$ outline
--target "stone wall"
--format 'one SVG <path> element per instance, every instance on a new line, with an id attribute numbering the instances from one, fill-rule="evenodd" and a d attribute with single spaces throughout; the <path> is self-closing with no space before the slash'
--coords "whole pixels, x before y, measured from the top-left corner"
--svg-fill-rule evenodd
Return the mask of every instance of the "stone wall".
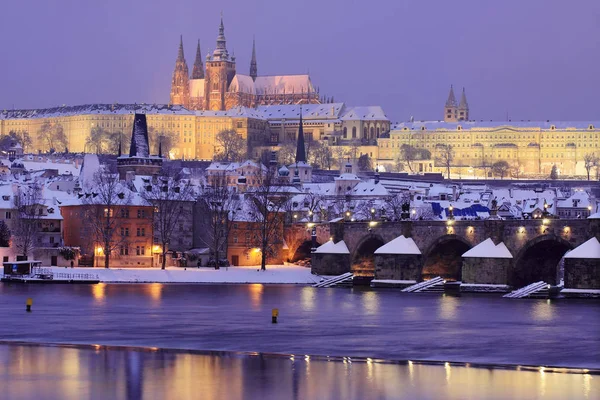
<path id="1" fill-rule="evenodd" d="M 350 258 L 348 254 L 334 254 L 312 253 L 311 262 L 311 272 L 320 275 L 339 275 L 350 272 Z"/>
<path id="2" fill-rule="evenodd" d="M 564 258 L 564 284 L 565 288 L 582 289 L 600 289 L 600 260 L 596 259 L 588 259 Z"/>
<path id="3" fill-rule="evenodd" d="M 380 280 L 410 280 L 419 281 L 421 280 L 422 256 L 418 255 L 397 255 L 393 254 L 387 255 L 383 254 L 379 255 L 375 255 L 375 279 Z"/>
<path id="4" fill-rule="evenodd" d="M 511 272 L 512 259 L 506 258 L 463 258 L 462 275 L 462 282 L 466 284 L 508 284 Z"/>

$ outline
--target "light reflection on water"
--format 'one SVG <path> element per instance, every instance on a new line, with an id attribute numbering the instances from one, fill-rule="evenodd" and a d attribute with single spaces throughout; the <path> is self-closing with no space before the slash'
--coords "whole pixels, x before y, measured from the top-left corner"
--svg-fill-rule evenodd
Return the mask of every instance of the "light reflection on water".
<path id="1" fill-rule="evenodd" d="M 459 303 L 459 298 L 452 296 L 442 295 L 440 298 L 440 302 L 439 317 L 446 320 L 452 320 L 456 319 L 458 314 L 457 311 Z"/>
<path id="2" fill-rule="evenodd" d="M 589 399 L 600 390 L 599 380 L 588 374 L 579 374 L 492 369 L 445 365 L 394 364 L 346 359 L 342 362 L 297 355 L 292 361 L 286 357 L 267 356 L 259 354 L 250 356 L 233 353 L 202 354 L 124 349 L 67 348 L 37 346 L 1 345 L 0 350 L 0 376 L 7 385 L 3 385 L 3 398 L 38 399 L 41 392 L 45 398 L 77 399 L 93 397 L 111 399 L 157 398 L 180 399 L 196 398 L 209 399 L 322 399 L 420 398 L 437 399 L 505 399 L 516 398 L 573 399 L 578 398 Z"/>
<path id="3" fill-rule="evenodd" d="M 532 309 L 531 315 L 534 320 L 539 321 L 551 321 L 554 317 L 553 310 L 553 306 L 551 300 L 547 299 L 548 300 L 540 300 L 535 303 Z"/>

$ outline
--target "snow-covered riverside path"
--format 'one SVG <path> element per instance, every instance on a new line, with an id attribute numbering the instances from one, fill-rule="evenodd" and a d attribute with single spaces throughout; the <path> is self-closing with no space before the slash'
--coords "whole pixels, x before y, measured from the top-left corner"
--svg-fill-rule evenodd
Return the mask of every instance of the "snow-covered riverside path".
<path id="1" fill-rule="evenodd" d="M 454 297 L 431 294 L 413 294 L 390 290 L 351 289 L 347 288 L 316 289 L 307 285 L 244 285 L 124 284 L 48 285 L 0 284 L 0 341 L 50 342 L 142 346 L 168 348 L 372 357 L 387 359 L 421 359 L 486 363 L 566 366 L 600 368 L 600 303 L 588 300 L 506 300 L 497 295 L 485 295 Z M 271 308 L 279 308 L 279 324 L 271 324 Z M 33 312 L 25 313 L 25 302 L 28 297 L 33 298 Z"/>
<path id="2" fill-rule="evenodd" d="M 268 265 L 266 271 L 260 271 L 258 267 L 231 267 L 216 269 L 203 267 L 199 268 L 193 267 L 183 268 L 173 267 L 162 270 L 158 268 L 69 268 L 51 267 L 56 279 L 62 279 L 64 274 L 86 274 L 97 275 L 101 282 L 110 283 L 225 283 L 300 284 L 313 284 L 318 282 L 321 278 L 311 274 L 310 268 L 298 266 Z"/>

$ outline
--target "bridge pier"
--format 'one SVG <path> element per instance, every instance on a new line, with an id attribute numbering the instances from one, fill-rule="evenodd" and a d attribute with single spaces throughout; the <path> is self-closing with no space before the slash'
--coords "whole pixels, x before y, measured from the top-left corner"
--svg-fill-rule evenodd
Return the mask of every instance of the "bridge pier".
<path id="1" fill-rule="evenodd" d="M 423 264 L 422 255 L 393 254 L 375 254 L 375 275 L 374 279 L 379 280 L 406 280 L 418 282 L 421 281 L 421 272 Z"/>
<path id="2" fill-rule="evenodd" d="M 335 254 L 319 253 L 313 252 L 311 258 L 311 272 L 318 275 L 340 275 L 351 271 L 351 267 L 350 262 L 350 258 L 348 254 Z"/>
<path id="3" fill-rule="evenodd" d="M 462 282 L 465 284 L 479 284 L 502 285 L 508 285 L 511 273 L 512 265 L 512 259 L 504 258 L 463 258 L 462 273 Z"/>

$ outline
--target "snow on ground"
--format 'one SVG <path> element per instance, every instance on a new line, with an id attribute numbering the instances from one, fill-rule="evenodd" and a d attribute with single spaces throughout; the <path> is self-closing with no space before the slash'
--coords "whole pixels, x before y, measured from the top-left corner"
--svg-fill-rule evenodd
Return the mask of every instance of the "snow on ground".
<path id="1" fill-rule="evenodd" d="M 258 271 L 260 267 L 230 267 L 217 270 L 204 267 L 200 268 L 180 268 L 174 267 L 163 270 L 159 269 L 127 268 L 71 268 L 51 267 L 57 279 L 62 279 L 58 274 L 96 274 L 101 282 L 110 283 L 253 283 L 276 284 L 313 284 L 321 280 L 319 276 L 311 274 L 311 268 L 295 266 L 269 265 L 265 271 Z"/>

